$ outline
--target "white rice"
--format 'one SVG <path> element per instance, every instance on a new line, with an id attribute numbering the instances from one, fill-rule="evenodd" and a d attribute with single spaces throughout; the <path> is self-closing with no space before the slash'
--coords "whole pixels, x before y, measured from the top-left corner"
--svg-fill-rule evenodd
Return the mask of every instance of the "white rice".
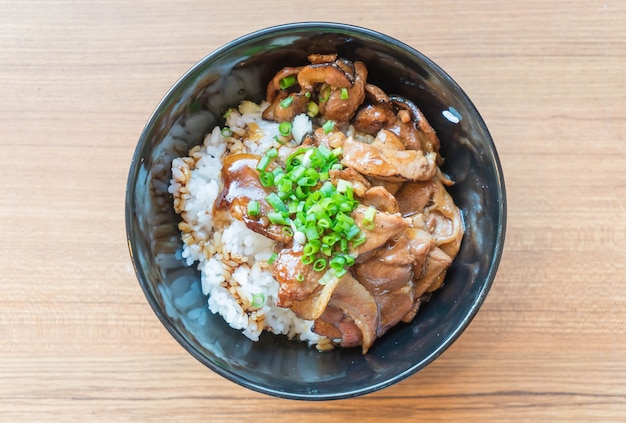
<path id="1" fill-rule="evenodd" d="M 221 176 L 222 158 L 227 153 L 248 153 L 261 155 L 275 144 L 274 138 L 278 133 L 278 123 L 265 121 L 260 117 L 263 106 L 244 101 L 238 110 L 233 110 L 228 114 L 226 126 L 234 136 L 224 136 L 221 128 L 217 127 L 205 137 L 203 145 L 190 150 L 189 156 L 175 159 L 172 164 L 172 179 L 168 190 L 173 196 L 175 209 L 182 217 L 180 227 L 183 243 L 182 257 L 190 267 L 196 263 L 201 275 L 202 293 L 208 296 L 208 308 L 212 313 L 221 315 L 231 327 L 239 330 L 250 339 L 256 341 L 264 330 L 304 341 L 321 349 L 330 349 L 330 340 L 311 332 L 313 322 L 298 318 L 291 310 L 276 306 L 279 284 L 273 277 L 267 262 L 273 252 L 275 242 L 251 230 L 242 222 L 234 218 L 225 209 L 213 216 L 213 206 L 223 187 Z M 311 128 L 311 120 L 305 115 L 301 115 L 294 122 L 294 138 L 300 141 Z M 285 146 L 280 149 L 281 155 L 286 155 L 294 149 Z"/>

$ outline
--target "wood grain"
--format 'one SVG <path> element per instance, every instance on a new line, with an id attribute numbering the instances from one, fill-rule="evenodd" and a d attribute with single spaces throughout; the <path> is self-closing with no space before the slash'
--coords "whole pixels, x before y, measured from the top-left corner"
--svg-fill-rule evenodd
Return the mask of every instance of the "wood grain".
<path id="1" fill-rule="evenodd" d="M 626 111 L 626 5 L 620 1 L 500 1 L 492 0 L 402 2 L 269 0 L 264 2 L 117 0 L 5 0 L 0 10 L 0 241 L 0 421 L 242 421 L 344 421 L 624 421 L 626 417 Z M 360 25 L 389 34 L 417 48 L 438 63 L 465 89 L 485 118 L 500 153 L 508 192 L 508 228 L 503 259 L 494 285 L 485 304 L 470 327 L 448 351 L 425 370 L 396 385 L 362 398 L 318 403 L 282 400 L 251 392 L 208 371 L 170 337 L 149 308 L 134 276 L 125 239 L 124 196 L 127 173 L 138 136 L 155 105 L 177 78 L 204 55 L 232 39 L 265 26 L 301 20 L 335 20 Z"/>

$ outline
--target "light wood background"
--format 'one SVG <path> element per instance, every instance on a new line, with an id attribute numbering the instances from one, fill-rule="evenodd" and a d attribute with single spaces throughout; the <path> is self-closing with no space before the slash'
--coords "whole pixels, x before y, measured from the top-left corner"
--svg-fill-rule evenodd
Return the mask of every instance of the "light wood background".
<path id="1" fill-rule="evenodd" d="M 0 421 L 70 421 L 335 421 L 626 421 L 626 3 L 620 0 L 596 1 L 493 0 L 392 2 L 366 0 L 336 1 L 93 0 L 2 0 L 0 12 Z M 487 122 L 500 153 L 508 189 L 508 227 L 505 251 L 497 278 L 487 300 L 470 327 L 442 357 L 421 372 L 392 387 L 361 398 L 321 403 L 282 400 L 248 391 L 210 372 L 183 350 L 165 331 L 145 300 L 132 269 L 125 238 L 124 195 L 129 163 L 141 130 L 160 98 L 182 73 L 209 52 L 236 37 L 272 24 L 304 20 L 332 20 L 360 25 L 389 34 L 417 48 L 443 67 L 468 93 Z"/>

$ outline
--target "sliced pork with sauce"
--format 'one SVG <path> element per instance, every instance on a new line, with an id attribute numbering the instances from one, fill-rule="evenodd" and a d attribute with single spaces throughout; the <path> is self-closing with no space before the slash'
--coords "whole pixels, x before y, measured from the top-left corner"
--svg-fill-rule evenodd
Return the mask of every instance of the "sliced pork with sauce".
<path id="1" fill-rule="evenodd" d="M 442 286 L 446 272 L 459 250 L 464 231 L 461 213 L 446 190 L 451 182 L 440 173 L 439 139 L 418 107 L 409 100 L 386 93 L 380 88 L 367 82 L 368 70 L 362 62 L 339 58 L 334 54 L 314 54 L 309 57 L 309 65 L 281 69 L 268 84 L 264 119 L 280 123 L 292 121 L 296 115 L 308 113 L 316 124 L 300 147 L 278 145 L 294 155 L 298 148 L 337 152 L 341 160 L 328 170 L 321 171 L 326 179 L 314 183 L 310 190 L 322 189 L 325 180 L 357 203 L 347 219 L 363 236 L 350 239 L 349 257 L 351 261 L 338 277 L 327 277 L 331 272 L 326 265 L 333 253 L 327 251 L 328 259 L 317 253 L 315 266 L 303 260 L 304 250 L 314 244 L 303 246 L 303 240 L 315 239 L 289 224 L 272 223 L 267 217 L 276 207 L 267 201 L 268 195 L 277 189 L 262 185 L 256 166 L 262 158 L 248 154 L 230 155 L 224 160 L 222 172 L 224 187 L 219 204 L 253 230 L 277 241 L 275 259 L 271 265 L 273 275 L 279 285 L 278 305 L 292 310 L 297 316 L 314 322 L 313 330 L 341 347 L 360 347 L 365 354 L 377 340 L 399 322 L 411 322 L 430 293 Z M 249 205 L 252 200 L 259 203 L 260 213 L 250 217 Z M 312 213 L 313 203 L 299 211 L 305 217 Z M 322 230 L 333 223 L 327 221 Z"/>

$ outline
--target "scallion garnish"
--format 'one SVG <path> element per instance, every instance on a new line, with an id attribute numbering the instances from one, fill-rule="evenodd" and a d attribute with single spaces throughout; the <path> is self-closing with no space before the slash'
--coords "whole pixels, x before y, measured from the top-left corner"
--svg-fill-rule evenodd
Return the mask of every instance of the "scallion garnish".
<path id="1" fill-rule="evenodd" d="M 374 218 L 376 213 L 376 209 L 374 207 L 370 206 L 364 213 L 363 222 L 364 227 L 369 230 L 373 230 L 375 226 L 374 225 Z"/>
<path id="2" fill-rule="evenodd" d="M 288 211 L 287 207 L 280 197 L 275 193 L 271 193 L 267 196 L 266 200 L 277 212 L 284 213 Z"/>
<path id="3" fill-rule="evenodd" d="M 354 262 L 354 258 L 350 254 L 351 249 L 364 239 L 363 233 L 350 215 L 359 204 L 354 198 L 352 187 L 349 182 L 339 180 L 336 187 L 329 178 L 329 170 L 343 168 L 340 162 L 341 149 L 331 149 L 323 145 L 314 147 L 301 147 L 286 158 L 284 167 L 277 164 L 262 163 L 266 170 L 259 170 L 259 176 L 263 185 L 270 188 L 271 192 L 265 199 L 272 209 L 266 216 L 272 224 L 283 225 L 283 233 L 293 237 L 294 242 L 303 246 L 301 262 L 306 265 L 311 265 L 315 271 L 323 271 L 329 268 L 324 275 L 327 279 L 334 277 L 341 277 Z M 272 162 L 279 154 L 268 151 L 263 157 Z M 329 120 L 327 125 L 334 127 L 334 122 Z"/>
<path id="4" fill-rule="evenodd" d="M 270 221 L 272 224 L 287 225 L 288 223 L 287 221 L 281 213 L 275 212 L 268 212 L 267 216 Z"/>
<path id="5" fill-rule="evenodd" d="M 292 96 L 288 96 L 279 103 L 280 107 L 284 109 L 288 108 L 292 103 L 293 103 L 294 99 Z"/>
<path id="6" fill-rule="evenodd" d="M 319 102 L 322 103 L 328 101 L 331 91 L 331 87 L 327 85 L 320 90 L 320 92 L 318 98 L 319 98 Z"/>
<path id="7" fill-rule="evenodd" d="M 257 165 L 256 168 L 259 171 L 265 171 L 267 168 L 269 164 L 271 159 L 267 156 L 266 155 L 262 156 Z"/>
<path id="8" fill-rule="evenodd" d="M 316 117 L 319 112 L 319 106 L 314 102 L 312 101 L 308 103 L 307 108 L 307 115 L 311 117 Z"/>
<path id="9" fill-rule="evenodd" d="M 327 264 L 327 260 L 323 258 L 319 258 L 321 259 L 317 259 L 313 264 L 313 269 L 318 272 L 323 270 L 326 268 Z"/>
<path id="10" fill-rule="evenodd" d="M 274 179 L 274 174 L 271 172 L 263 172 L 259 174 L 259 178 L 262 186 L 266 187 L 270 187 L 274 185 L 275 183 Z"/>
<path id="11" fill-rule="evenodd" d="M 247 209 L 247 214 L 252 217 L 258 217 L 260 214 L 260 205 L 259 201 L 255 200 L 251 200 L 248 204 Z"/>
<path id="12" fill-rule="evenodd" d="M 262 293 L 257 293 L 252 296 L 252 299 L 251 303 L 252 307 L 256 308 L 260 308 L 261 306 L 265 304 L 265 299 L 266 301 L 265 295 Z"/>
<path id="13" fill-rule="evenodd" d="M 322 128 L 325 134 L 327 134 L 333 131 L 335 124 L 336 123 L 332 120 L 327 120 L 322 126 Z"/>
<path id="14" fill-rule="evenodd" d="M 347 88 L 341 88 L 340 95 L 340 99 L 343 100 L 347 100 L 349 98 L 349 94 Z"/>
<path id="15" fill-rule="evenodd" d="M 281 135 L 285 137 L 290 135 L 291 134 L 292 126 L 291 122 L 286 121 L 280 123 L 278 128 Z"/>
<path id="16" fill-rule="evenodd" d="M 279 84 L 280 88 L 284 90 L 285 89 L 292 87 L 296 82 L 296 77 L 293 75 L 291 75 L 280 79 Z"/>

